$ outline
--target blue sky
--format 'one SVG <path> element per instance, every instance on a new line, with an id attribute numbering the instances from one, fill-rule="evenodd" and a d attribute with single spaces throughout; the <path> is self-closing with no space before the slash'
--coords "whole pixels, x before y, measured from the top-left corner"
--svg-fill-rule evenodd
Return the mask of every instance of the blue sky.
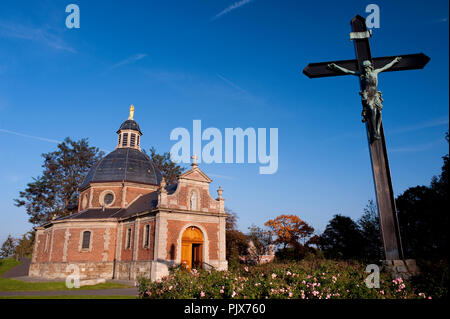
<path id="1" fill-rule="evenodd" d="M 253 223 L 262 226 L 264 222 L 283 213 L 296 214 L 321 232 L 334 214 L 340 213 L 357 219 L 369 199 L 375 198 L 365 129 L 360 119 L 361 106 L 357 79 L 350 77 L 309 79 L 300 72 L 308 63 L 354 58 L 354 51 L 349 36 L 351 18 L 357 14 L 368 16 L 364 9 L 371 1 L 291 1 L 257 0 L 250 1 L 206 0 L 178 1 L 15 1 L 0 1 L 0 242 L 9 234 L 17 236 L 31 229 L 25 210 L 14 206 L 13 201 L 32 179 L 41 173 L 42 153 L 55 150 L 57 142 L 68 136 L 75 139 L 88 137 L 91 144 L 105 150 L 113 151 L 116 141 L 116 130 L 127 117 L 130 103 L 136 106 L 135 118 L 143 130 L 142 145 L 147 149 L 154 145 L 159 152 L 168 151 L 175 142 L 169 139 L 170 132 L 178 126 L 192 131 L 192 120 L 201 119 L 203 128 L 215 127 L 224 132 L 225 128 L 279 128 L 279 168 L 275 175 L 259 175 L 259 164 L 200 164 L 201 168 L 213 179 L 210 190 L 214 197 L 219 184 L 223 187 L 226 205 L 238 213 L 240 229 L 245 231 Z M 449 151 L 443 135 L 448 128 L 449 81 L 448 0 L 440 1 L 377 1 L 380 11 L 380 28 L 374 30 L 371 42 L 373 57 L 423 52 L 432 58 L 424 70 L 385 73 L 381 75 L 379 87 L 385 100 L 383 115 L 395 194 L 412 186 L 429 183 L 432 176 L 440 173 L 441 157 Z M 74 2 L 80 6 L 80 29 L 67 29 L 65 6 Z"/>

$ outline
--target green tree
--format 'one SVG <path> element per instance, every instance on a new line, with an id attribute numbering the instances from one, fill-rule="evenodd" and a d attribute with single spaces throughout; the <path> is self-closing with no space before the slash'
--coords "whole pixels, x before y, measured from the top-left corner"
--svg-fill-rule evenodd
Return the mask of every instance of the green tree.
<path id="1" fill-rule="evenodd" d="M 449 207 L 448 190 L 449 185 L 448 182 L 449 155 L 448 154 L 443 157 L 443 164 L 440 176 L 436 176 L 432 178 L 430 186 L 421 186 L 411 187 L 397 197 L 396 201 L 398 213 L 398 217 L 405 257 L 409 258 L 448 260 L 449 242 L 449 216 L 448 211 Z M 449 135 L 446 131 L 446 140 L 449 141 Z"/>
<path id="2" fill-rule="evenodd" d="M 89 146 L 87 139 L 82 139 L 78 141 L 74 141 L 67 137 L 62 143 L 58 144 L 56 151 L 42 154 L 44 159 L 43 168 L 43 174 L 37 178 L 33 178 L 33 182 L 28 183 L 26 189 L 19 193 L 19 199 L 15 199 L 15 205 L 19 207 L 25 207 L 30 223 L 37 225 L 45 223 L 55 217 L 68 215 L 73 207 L 77 205 L 78 199 L 78 195 L 77 188 L 82 182 L 89 170 L 104 155 L 98 148 Z"/>
<path id="3" fill-rule="evenodd" d="M 249 232 L 247 236 L 248 240 L 251 242 L 249 252 L 251 259 L 256 261 L 259 264 L 263 255 L 266 255 L 269 247 L 272 243 L 272 239 L 270 233 L 257 226 L 253 224 L 248 228 Z"/>
<path id="4" fill-rule="evenodd" d="M 17 246 L 15 247 L 15 251 L 14 256 L 15 254 L 16 259 L 22 258 L 24 257 L 31 258 L 33 251 L 34 245 L 35 233 L 34 231 L 30 231 L 25 234 L 21 238 L 17 240 Z"/>
<path id="5" fill-rule="evenodd" d="M 162 175 L 165 179 L 168 184 L 172 184 L 176 183 L 178 176 L 183 173 L 185 169 L 171 160 L 169 151 L 162 154 L 158 154 L 153 146 L 150 150 L 150 157 L 156 167 L 160 170 Z"/>
<path id="6" fill-rule="evenodd" d="M 364 209 L 363 215 L 361 217 L 357 222 L 360 229 L 361 234 L 363 238 L 363 256 L 365 260 L 377 262 L 383 258 L 383 246 L 381 236 L 377 207 L 373 200 L 369 200 L 368 204 Z"/>
<path id="7" fill-rule="evenodd" d="M 8 237 L 2 245 L 1 249 L 0 250 L 0 257 L 4 258 L 8 258 L 13 256 L 15 252 L 15 250 L 17 243 L 17 239 L 13 238 L 10 234 Z"/>
<path id="8" fill-rule="evenodd" d="M 239 256 L 244 256 L 248 254 L 248 240 L 247 236 L 237 229 L 237 221 L 238 217 L 236 213 L 228 208 L 225 208 L 226 213 L 229 214 L 226 223 L 226 257 L 231 267 L 236 266 L 240 262 Z"/>
<path id="9" fill-rule="evenodd" d="M 320 246 L 327 257 L 341 259 L 357 259 L 361 257 L 363 249 L 363 239 L 358 226 L 351 218 L 337 214 L 329 222 L 320 239 Z"/>

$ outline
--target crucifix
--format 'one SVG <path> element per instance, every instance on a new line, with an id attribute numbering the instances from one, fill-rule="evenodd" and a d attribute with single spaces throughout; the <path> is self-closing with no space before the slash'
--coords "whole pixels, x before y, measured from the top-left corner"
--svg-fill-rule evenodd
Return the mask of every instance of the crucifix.
<path id="1" fill-rule="evenodd" d="M 369 40 L 372 34 L 371 30 L 367 30 L 365 19 L 358 15 L 351 20 L 351 29 L 350 38 L 354 43 L 356 59 L 308 64 L 302 72 L 310 78 L 314 78 L 345 75 L 354 75 L 359 77 L 361 99 L 363 108 L 362 113 L 362 122 L 366 122 L 366 129 L 370 152 L 380 226 L 386 261 L 404 259 L 402 249 L 393 190 L 381 116 L 383 100 L 381 94 L 377 89 L 379 73 L 385 72 L 418 69 L 422 69 L 428 62 L 430 58 L 423 54 L 413 54 L 373 58 L 371 56 Z"/>

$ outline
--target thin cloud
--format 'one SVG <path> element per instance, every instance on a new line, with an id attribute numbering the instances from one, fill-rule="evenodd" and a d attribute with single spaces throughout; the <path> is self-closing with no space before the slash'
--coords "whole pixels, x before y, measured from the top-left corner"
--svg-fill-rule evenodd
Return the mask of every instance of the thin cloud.
<path id="1" fill-rule="evenodd" d="M 0 129 L 0 132 L 19 136 L 29 138 L 35 139 L 47 142 L 54 143 L 58 144 L 60 141 L 55 140 L 42 137 L 30 135 L 25 134 L 17 132 L 4 129 Z"/>
<path id="2" fill-rule="evenodd" d="M 448 115 L 444 116 L 424 122 L 411 126 L 401 128 L 393 130 L 389 133 L 394 134 L 409 132 L 416 131 L 423 129 L 435 127 L 442 126 L 446 125 L 447 127 L 449 124 L 449 119 Z"/>
<path id="3" fill-rule="evenodd" d="M 242 92 L 248 94 L 248 92 L 240 87 L 230 80 L 221 75 L 221 74 L 218 73 L 215 75 L 225 82 L 237 90 Z"/>
<path id="4" fill-rule="evenodd" d="M 448 17 L 444 17 L 446 18 L 442 18 L 436 19 L 432 21 L 430 22 L 434 24 L 437 23 L 444 23 L 448 22 Z"/>
<path id="5" fill-rule="evenodd" d="M 217 14 L 213 17 L 212 17 L 210 21 L 212 21 L 216 20 L 226 14 L 243 6 L 251 2 L 253 0 L 242 0 L 237 2 L 236 2 L 225 9 Z"/>
<path id="6" fill-rule="evenodd" d="M 438 144 L 442 143 L 443 139 L 441 137 L 441 139 L 433 141 L 428 143 L 415 145 L 403 147 L 393 148 L 390 149 L 390 152 L 395 153 L 414 152 L 418 152 L 425 151 L 433 147 Z"/>
<path id="7" fill-rule="evenodd" d="M 0 132 L 1 132 L 18 136 L 35 139 L 38 140 L 52 143 L 59 144 L 63 142 L 61 141 L 60 141 L 43 137 L 25 134 L 22 133 L 9 130 L 3 129 L 0 128 Z M 111 151 L 104 149 L 99 149 L 102 151 L 106 153 L 108 153 Z"/>
<path id="8" fill-rule="evenodd" d="M 148 55 L 146 54 L 134 54 L 126 59 L 119 62 L 113 65 L 110 69 L 114 69 L 122 66 L 134 63 L 146 57 Z"/>
<path id="9" fill-rule="evenodd" d="M 10 38 L 26 40 L 38 42 L 48 46 L 54 49 L 66 51 L 76 53 L 76 50 L 71 47 L 64 42 L 62 38 L 46 29 L 42 28 L 35 27 L 31 27 L 19 24 L 13 23 L 7 23 L 0 21 L 0 37 L 6 37 Z"/>
<path id="10" fill-rule="evenodd" d="M 224 175 L 212 174 L 208 174 L 209 176 L 214 177 L 221 179 L 235 180 L 233 179 L 235 178 L 228 176 Z"/>

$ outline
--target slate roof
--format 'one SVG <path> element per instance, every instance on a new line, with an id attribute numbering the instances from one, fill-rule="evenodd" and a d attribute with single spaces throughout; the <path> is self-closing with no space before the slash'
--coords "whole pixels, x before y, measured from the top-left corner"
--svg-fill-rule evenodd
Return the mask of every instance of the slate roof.
<path id="1" fill-rule="evenodd" d="M 147 184 L 159 185 L 162 178 L 161 172 L 156 168 L 150 158 L 145 154 L 139 150 L 132 148 L 119 148 L 110 153 L 94 165 L 88 173 L 81 185 L 80 184 L 79 189 L 85 188 L 89 183 L 96 182 L 119 182 L 126 181 Z"/>
<path id="2" fill-rule="evenodd" d="M 95 209 L 90 209 L 82 211 L 78 213 L 67 216 L 56 218 L 55 221 L 66 220 L 89 219 L 111 219 L 116 220 L 134 216 L 134 215 L 155 209 L 158 203 L 158 192 L 152 192 L 141 196 L 137 199 L 127 208 L 115 208 Z"/>
<path id="3" fill-rule="evenodd" d="M 122 130 L 133 130 L 138 131 L 142 136 L 142 133 L 139 126 L 136 121 L 129 119 L 124 122 L 123 122 L 117 132 L 118 133 Z"/>

